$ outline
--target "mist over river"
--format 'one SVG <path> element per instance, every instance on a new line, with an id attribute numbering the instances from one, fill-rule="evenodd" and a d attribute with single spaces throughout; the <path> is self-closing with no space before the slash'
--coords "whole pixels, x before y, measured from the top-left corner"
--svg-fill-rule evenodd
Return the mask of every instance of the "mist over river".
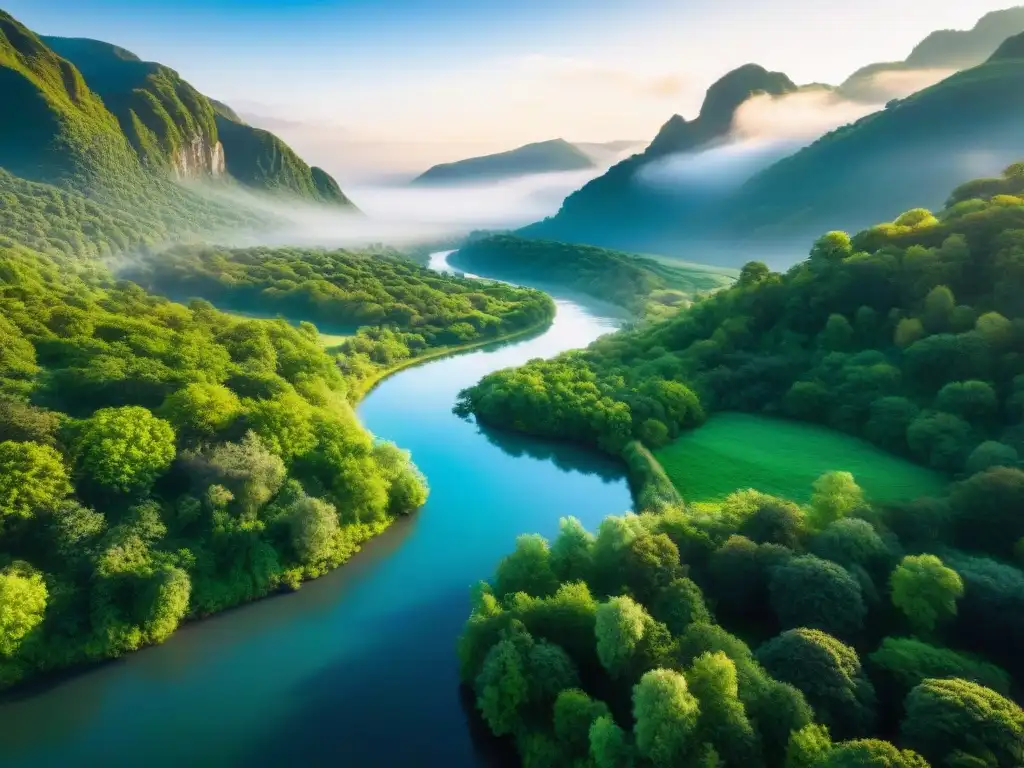
<path id="1" fill-rule="evenodd" d="M 398 373 L 385 381 L 359 405 L 359 416 L 372 432 L 409 450 L 431 486 L 430 500 L 416 516 L 399 522 L 342 568 L 289 594 L 261 601 L 181 628 L 166 643 L 67 677 L 49 686 L 28 690 L 0 704 L 0 764 L 7 766 L 141 766 L 222 765 L 473 766 L 489 764 L 485 741 L 475 740 L 459 694 L 455 640 L 468 614 L 470 585 L 490 576 L 498 560 L 513 548 L 516 536 L 530 531 L 554 536 L 560 516 L 575 515 L 592 530 L 602 517 L 631 508 L 625 476 L 617 463 L 574 448 L 489 431 L 450 413 L 458 392 L 491 371 L 584 346 L 622 322 L 608 312 L 556 297 L 557 315 L 550 329 L 531 339 L 436 360 Z M 445 269 L 444 254 L 434 254 L 430 265 Z"/>

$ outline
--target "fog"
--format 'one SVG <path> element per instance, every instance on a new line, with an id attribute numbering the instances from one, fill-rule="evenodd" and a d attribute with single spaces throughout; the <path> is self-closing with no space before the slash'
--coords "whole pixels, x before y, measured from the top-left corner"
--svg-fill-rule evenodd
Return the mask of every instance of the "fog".
<path id="1" fill-rule="evenodd" d="M 766 94 L 749 99 L 740 106 L 735 115 L 730 136 L 719 144 L 698 152 L 686 152 L 672 155 L 644 166 L 637 176 L 638 182 L 666 192 L 688 193 L 697 191 L 712 194 L 728 191 L 741 185 L 758 171 L 809 144 L 822 135 L 840 126 L 853 122 L 881 108 L 880 104 L 867 104 L 847 99 L 828 89 L 812 87 L 777 98 Z"/>
<path id="2" fill-rule="evenodd" d="M 400 184 L 350 185 L 343 189 L 360 211 L 356 213 L 328 205 L 297 202 L 255 193 L 238 186 L 212 185 L 190 185 L 191 189 L 214 200 L 255 210 L 266 216 L 267 226 L 258 230 L 223 234 L 219 239 L 232 245 L 281 244 L 334 247 L 355 247 L 376 242 L 397 247 L 465 234 L 473 230 L 517 228 L 556 213 L 567 195 L 607 169 L 595 168 L 582 171 L 531 175 L 493 183 L 437 187 L 412 187 Z"/>

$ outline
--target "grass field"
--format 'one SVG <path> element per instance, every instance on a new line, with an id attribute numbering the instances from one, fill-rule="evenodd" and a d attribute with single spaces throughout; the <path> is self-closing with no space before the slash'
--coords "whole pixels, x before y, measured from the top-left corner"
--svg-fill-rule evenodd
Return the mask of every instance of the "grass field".
<path id="1" fill-rule="evenodd" d="M 686 501 L 715 501 L 737 489 L 750 488 L 802 502 L 809 501 L 813 481 L 827 471 L 850 471 L 872 501 L 890 501 L 940 493 L 948 482 L 940 474 L 886 453 L 859 439 L 817 426 L 737 413 L 726 413 L 714 416 L 703 426 L 655 452 L 672 482 Z"/>

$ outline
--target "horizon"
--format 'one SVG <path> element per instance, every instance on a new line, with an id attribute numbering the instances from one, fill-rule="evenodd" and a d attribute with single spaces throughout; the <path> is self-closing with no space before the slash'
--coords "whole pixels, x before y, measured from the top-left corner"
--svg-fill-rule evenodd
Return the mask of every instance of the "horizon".
<path id="1" fill-rule="evenodd" d="M 904 59 L 921 39 L 936 29 L 969 29 L 987 12 L 1012 7 L 1003 0 L 982 0 L 970 7 L 943 0 L 921 13 L 920 2 L 872 0 L 840 13 L 806 0 L 787 0 L 768 9 L 744 0 L 713 4 L 705 0 L 686 6 L 666 0 L 641 0 L 627 10 L 614 3 L 583 4 L 582 0 L 528 1 L 511 8 L 482 7 L 460 0 L 440 4 L 416 0 L 301 0 L 295 3 L 172 0 L 9 0 L 5 10 L 42 35 L 98 38 L 175 69 L 203 93 L 228 104 L 255 125 L 277 132 L 299 151 L 347 183 L 415 175 L 436 164 L 513 149 L 525 144 L 562 138 L 572 142 L 649 141 L 672 114 L 695 118 L 706 88 L 725 73 L 748 62 L 787 74 L 797 84 L 824 82 L 836 85 L 865 64 Z"/>

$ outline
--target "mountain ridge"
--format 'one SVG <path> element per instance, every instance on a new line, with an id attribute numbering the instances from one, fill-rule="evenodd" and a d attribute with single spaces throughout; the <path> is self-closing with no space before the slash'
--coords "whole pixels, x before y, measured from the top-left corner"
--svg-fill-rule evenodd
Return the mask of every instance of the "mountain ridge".
<path id="1" fill-rule="evenodd" d="M 470 181 L 506 179 L 529 174 L 589 169 L 595 166 L 595 161 L 583 151 L 564 139 L 559 138 L 538 142 L 534 142 L 506 151 L 435 165 L 412 180 L 413 185 L 451 184 Z"/>

